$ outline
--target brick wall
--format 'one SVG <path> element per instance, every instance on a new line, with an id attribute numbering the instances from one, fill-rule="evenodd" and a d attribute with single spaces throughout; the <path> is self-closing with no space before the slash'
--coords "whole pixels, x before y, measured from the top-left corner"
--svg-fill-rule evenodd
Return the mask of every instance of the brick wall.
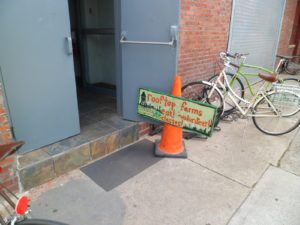
<path id="1" fill-rule="evenodd" d="M 298 24 L 299 20 L 299 9 L 300 5 L 299 0 L 286 0 L 286 6 L 282 25 L 282 29 L 281 32 L 279 45 L 278 50 L 278 54 L 287 55 L 292 55 L 295 49 L 291 48 L 289 48 L 289 45 L 296 44 L 300 43 L 299 42 L 299 38 L 296 42 L 296 37 L 300 38 L 299 37 L 299 33 L 297 36 L 297 34 L 300 30 L 298 29 L 300 24 Z"/>
<path id="2" fill-rule="evenodd" d="M 191 80 L 205 79 L 216 73 L 219 69 L 216 63 L 220 51 L 226 51 L 227 47 L 229 32 L 230 22 L 232 7 L 232 0 L 181 0 L 180 43 L 178 66 L 178 74 L 182 76 L 184 84 Z"/>
<path id="3" fill-rule="evenodd" d="M 140 123 L 139 124 L 139 138 L 141 138 L 146 135 L 149 134 L 149 133 L 151 130 L 150 124 L 142 122 Z"/>
<path id="4" fill-rule="evenodd" d="M 18 192 L 18 182 L 16 174 L 15 163 L 15 156 L 13 155 L 4 160 L 4 161 L 0 162 L 1 171 L 0 176 L 0 180 L 3 185 L 7 187 L 11 190 L 16 192 L 17 190 Z M 3 94 L 2 87 L 0 84 L 0 143 L 6 143 L 11 141 L 12 140 L 12 136 L 10 130 L 10 126 L 8 120 L 7 113 L 4 104 L 4 99 Z"/>

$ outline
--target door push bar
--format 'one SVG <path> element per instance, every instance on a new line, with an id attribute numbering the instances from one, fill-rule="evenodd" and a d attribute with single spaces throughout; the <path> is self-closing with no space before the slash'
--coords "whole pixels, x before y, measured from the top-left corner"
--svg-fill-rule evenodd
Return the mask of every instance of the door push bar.
<path id="1" fill-rule="evenodd" d="M 176 47 L 178 38 L 178 26 L 174 25 L 170 27 L 170 29 L 171 41 L 167 42 L 158 42 L 140 41 L 128 41 L 126 37 L 126 32 L 123 31 L 121 34 L 121 38 L 120 43 L 123 44 L 140 44 L 157 45 L 165 45 L 169 46 Z"/>

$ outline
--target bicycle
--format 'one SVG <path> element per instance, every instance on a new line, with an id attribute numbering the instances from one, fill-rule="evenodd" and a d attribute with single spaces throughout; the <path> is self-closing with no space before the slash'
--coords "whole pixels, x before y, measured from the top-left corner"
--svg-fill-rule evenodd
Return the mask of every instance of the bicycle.
<path id="1" fill-rule="evenodd" d="M 3 216 L 3 211 L 0 217 L 0 224 L 3 225 L 67 225 L 67 224 L 51 220 L 37 219 L 30 218 L 30 214 L 29 201 L 26 196 L 17 197 L 14 193 L 7 188 L 0 184 L 0 196 L 5 200 L 1 203 L 6 205 L 4 207 L 7 215 Z M 8 156 L 16 152 L 24 143 L 23 141 L 16 141 L 18 142 L 13 142 L 5 144 L 0 144 L 0 161 L 4 160 Z"/>
<path id="2" fill-rule="evenodd" d="M 234 74 L 227 71 L 226 74 L 229 79 L 229 84 L 240 98 L 245 98 L 245 88 L 243 83 L 240 78 L 241 76 L 245 82 L 250 95 L 253 96 L 256 94 L 248 78 L 249 77 L 258 77 L 258 73 L 251 73 L 242 71 L 245 69 L 254 69 L 265 72 L 268 74 L 274 74 L 277 78 L 277 83 L 282 83 L 286 85 L 298 86 L 300 89 L 300 79 L 294 78 L 286 78 L 282 79 L 278 76 L 280 68 L 287 62 L 284 59 L 280 60 L 274 72 L 270 70 L 256 65 L 245 64 L 246 56 L 249 54 L 244 54 L 236 53 L 233 55 L 229 53 L 221 53 L 226 55 L 226 56 L 234 59 L 235 60 L 239 61 L 239 64 L 232 64 L 231 66 L 237 70 Z M 234 104 L 232 103 L 231 99 L 227 98 L 227 96 L 224 92 L 228 92 L 228 86 L 223 91 L 224 96 L 225 100 L 224 113 L 225 116 L 230 114 L 235 108 Z M 220 75 L 213 75 L 208 81 L 211 83 L 215 83 L 217 78 Z"/>
<path id="3" fill-rule="evenodd" d="M 290 56 L 276 55 L 276 57 L 280 58 L 280 59 L 282 66 L 280 67 L 278 72 L 281 73 L 284 71 L 289 74 L 292 75 L 294 75 L 300 72 L 300 56 Z"/>
<path id="4" fill-rule="evenodd" d="M 187 98 L 189 94 L 193 93 L 193 95 L 198 96 L 193 100 L 199 100 L 203 99 L 208 103 L 213 104 L 218 107 L 220 106 L 220 110 L 224 110 L 224 98 L 222 90 L 226 90 L 226 94 L 240 113 L 244 116 L 252 117 L 253 122 L 257 129 L 266 134 L 271 135 L 280 135 L 288 133 L 297 128 L 300 123 L 300 110 L 299 106 L 300 102 L 300 96 L 291 91 L 286 91 L 274 88 L 270 91 L 267 87 L 269 86 L 268 82 L 273 83 L 277 82 L 277 76 L 274 74 L 257 74 L 261 79 L 265 81 L 255 94 L 251 88 L 251 90 L 254 95 L 250 101 L 240 97 L 237 93 L 233 91 L 232 86 L 229 82 L 226 73 L 226 69 L 234 67 L 237 68 L 240 66 L 231 62 L 226 53 L 221 53 L 220 56 L 224 63 L 224 67 L 220 74 L 219 74 L 215 83 L 211 83 L 206 81 L 201 81 L 193 82 L 202 85 L 201 89 L 188 88 L 195 85 L 186 84 L 183 88 L 183 96 Z M 219 101 L 223 101 L 223 103 L 214 104 Z M 216 101 L 215 97 L 219 97 L 218 101 Z M 246 106 L 240 106 L 240 102 Z"/>

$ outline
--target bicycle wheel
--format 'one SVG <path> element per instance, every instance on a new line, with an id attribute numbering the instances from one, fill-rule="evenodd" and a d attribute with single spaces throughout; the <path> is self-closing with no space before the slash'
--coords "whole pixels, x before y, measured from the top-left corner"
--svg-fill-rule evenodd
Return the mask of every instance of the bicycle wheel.
<path id="1" fill-rule="evenodd" d="M 266 134 L 275 136 L 285 134 L 290 132 L 299 126 L 300 122 L 300 110 L 299 108 L 300 104 L 300 100 L 299 96 L 291 92 L 285 92 L 275 92 L 267 94 L 266 97 L 262 97 L 254 106 L 253 111 L 254 116 L 252 118 L 255 126 L 261 131 Z"/>
<path id="2" fill-rule="evenodd" d="M 291 59 L 286 61 L 284 66 L 285 70 L 288 74 L 294 75 L 298 73 L 300 70 L 300 61 L 299 63 L 300 57 L 294 57 Z"/>
<path id="3" fill-rule="evenodd" d="M 294 78 L 285 78 L 281 81 L 283 81 L 283 84 L 294 86 L 296 86 L 300 88 L 300 79 Z"/>
<path id="4" fill-rule="evenodd" d="M 227 86 L 225 90 L 222 90 L 225 88 L 221 88 L 218 84 L 218 87 L 223 93 L 225 105 L 224 106 L 224 115 L 227 115 L 231 113 L 236 107 L 231 98 L 228 97 L 227 93 L 229 90 L 229 88 Z M 233 83 L 231 88 L 240 98 L 244 98 L 244 92 L 245 94 L 244 87 L 244 86 L 241 80 L 237 77 L 234 79 L 236 79 Z M 219 75 L 215 75 L 208 80 L 211 83 L 216 83 L 216 81 Z M 234 77 L 234 74 L 230 73 L 226 73 L 229 82 L 229 84 Z M 237 103 L 241 102 L 239 101 L 241 100 L 237 99 Z"/>
<path id="5" fill-rule="evenodd" d="M 217 108 L 217 120 L 219 120 L 223 113 L 224 109 L 224 104 L 222 94 L 217 88 L 213 89 L 213 86 L 209 83 L 205 81 L 197 81 L 186 84 L 182 88 L 182 97 L 192 100 L 210 104 L 216 106 Z"/>
<path id="6" fill-rule="evenodd" d="M 17 225 L 68 225 L 68 224 L 55 221 L 50 220 L 38 219 L 27 219 L 25 220 L 20 222 L 14 223 Z"/>

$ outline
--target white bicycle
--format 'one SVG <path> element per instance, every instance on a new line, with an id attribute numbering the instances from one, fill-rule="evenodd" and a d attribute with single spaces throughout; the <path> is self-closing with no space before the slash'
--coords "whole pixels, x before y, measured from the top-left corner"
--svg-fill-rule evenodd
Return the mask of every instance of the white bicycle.
<path id="1" fill-rule="evenodd" d="M 218 107 L 218 116 L 221 117 L 225 104 L 226 104 L 224 98 L 232 100 L 230 101 L 243 116 L 251 117 L 256 127 L 265 134 L 272 135 L 280 135 L 288 133 L 297 128 L 300 123 L 300 96 L 298 92 L 299 87 L 276 83 L 277 77 L 273 74 L 258 74 L 259 77 L 265 81 L 254 95 L 249 101 L 242 97 L 233 90 L 227 77 L 226 73 L 226 69 L 239 66 L 232 63 L 226 53 L 222 52 L 220 56 L 224 64 L 224 68 L 219 75 L 214 83 L 203 81 L 196 81 L 183 86 L 182 91 L 182 96 L 186 98 L 208 103 Z M 270 91 L 270 82 L 274 84 L 272 89 Z"/>

